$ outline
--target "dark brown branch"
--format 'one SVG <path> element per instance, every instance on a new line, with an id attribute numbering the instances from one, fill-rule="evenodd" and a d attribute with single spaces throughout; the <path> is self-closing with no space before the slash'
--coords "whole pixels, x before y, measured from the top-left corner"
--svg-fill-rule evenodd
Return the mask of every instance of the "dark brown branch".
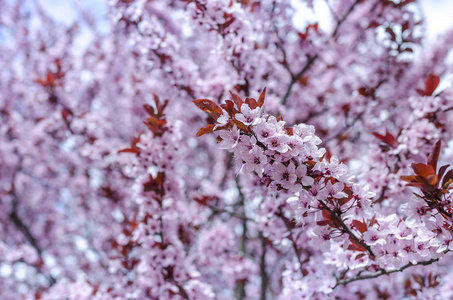
<path id="1" fill-rule="evenodd" d="M 332 34 L 332 37 L 334 37 L 336 36 L 341 25 L 346 19 L 354 9 L 355 7 L 361 0 L 356 0 L 353 4 L 343 16 L 339 19 L 338 20 L 335 28 Z"/>
<path id="2" fill-rule="evenodd" d="M 262 234 L 260 231 L 259 236 L 259 237 L 261 241 L 262 251 L 260 258 L 260 269 L 261 285 L 260 300 L 266 300 L 266 294 L 268 283 L 268 275 L 266 271 L 266 263 L 265 259 L 266 253 L 266 239 Z"/>
<path id="3" fill-rule="evenodd" d="M 288 237 L 291 242 L 294 252 L 299 263 L 299 267 L 302 274 L 303 274 L 302 270 L 302 266 L 303 264 L 301 260 L 301 255 L 296 243 L 296 242 L 293 237 L 291 227 L 289 222 L 290 222 L 283 214 L 281 210 L 280 208 L 280 210 L 276 215 L 280 218 L 281 218 L 285 225 L 285 226 L 289 233 L 289 235 Z"/>
<path id="4" fill-rule="evenodd" d="M 363 275 L 361 275 L 342 280 L 337 280 L 337 282 L 334 288 L 334 289 L 339 286 L 341 285 L 345 285 L 351 282 L 375 278 L 393 273 L 400 272 L 404 271 L 404 270 L 413 266 L 423 265 L 424 266 L 429 265 L 435 262 L 439 261 L 440 258 L 435 258 L 437 259 L 432 259 L 427 261 L 423 261 L 413 264 L 414 263 L 409 263 L 398 269 L 388 271 L 383 269 L 373 274 Z"/>
<path id="5" fill-rule="evenodd" d="M 319 56 L 316 53 L 313 57 L 308 57 L 308 59 L 306 63 L 299 73 L 293 76 L 291 72 L 290 73 L 292 77 L 291 81 L 283 98 L 282 99 L 282 104 L 285 105 L 293 87 L 293 86 L 300 78 L 311 66 Z M 347 18 L 354 9 L 355 7 L 361 0 L 356 0 L 353 4 L 343 16 L 338 20 L 335 28 L 332 34 L 331 33 L 331 37 L 335 37 L 336 36 L 341 25 Z"/>
<path id="6" fill-rule="evenodd" d="M 41 259 L 42 261 L 42 250 L 39 246 L 36 239 L 33 235 L 29 229 L 25 224 L 20 217 L 17 212 L 17 208 L 18 200 L 13 187 L 12 195 L 13 193 L 14 198 L 13 203 L 13 207 L 9 215 L 9 217 L 14 224 L 23 234 L 27 240 L 36 251 Z M 47 275 L 41 272 L 47 279 L 49 282 L 50 286 L 51 286 L 56 283 L 56 281 L 54 277 L 50 275 Z"/>
<path id="7" fill-rule="evenodd" d="M 324 146 L 329 142 L 332 140 L 339 138 L 341 136 L 349 129 L 353 126 L 354 126 L 357 121 L 361 120 L 361 118 L 364 113 L 365 112 L 361 112 L 349 123 L 347 124 L 335 134 L 332 136 L 323 140 L 320 146 Z"/>
<path id="8" fill-rule="evenodd" d="M 354 240 L 358 243 L 365 249 L 367 250 L 370 255 L 370 256 L 374 257 L 375 256 L 370 247 L 362 240 L 357 237 L 342 220 L 341 216 L 340 216 L 329 208 L 326 203 L 325 203 L 321 200 L 319 200 L 319 202 L 325 210 L 329 212 L 333 220 L 338 224 L 340 224 L 341 228 L 340 230 L 347 234 Z"/>
<path id="9" fill-rule="evenodd" d="M 246 254 L 247 236 L 247 218 L 245 215 L 245 197 L 243 193 L 239 182 L 239 178 L 235 176 L 235 180 L 239 195 L 240 199 L 240 204 L 242 207 L 244 211 L 244 217 L 242 223 L 242 231 L 240 247 L 240 252 Z M 245 295 L 245 286 L 246 280 L 241 280 L 237 282 L 235 290 L 236 300 L 240 300 L 244 299 Z"/>
<path id="10" fill-rule="evenodd" d="M 318 54 L 313 55 L 315 56 L 309 57 L 308 55 L 307 59 L 308 58 L 306 63 L 302 69 L 302 70 L 297 73 L 296 75 L 292 76 L 291 82 L 290 83 L 284 96 L 282 99 L 282 104 L 285 105 L 290 94 L 294 84 L 298 81 L 303 74 L 308 70 L 318 57 Z"/>

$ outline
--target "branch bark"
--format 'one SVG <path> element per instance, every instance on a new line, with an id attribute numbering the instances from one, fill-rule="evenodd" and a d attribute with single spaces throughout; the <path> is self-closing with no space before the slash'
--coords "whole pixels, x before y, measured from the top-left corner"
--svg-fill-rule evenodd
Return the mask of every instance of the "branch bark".
<path id="1" fill-rule="evenodd" d="M 379 271 L 373 274 L 363 275 L 357 276 L 342 280 L 337 280 L 337 282 L 333 289 L 334 289 L 341 285 L 345 285 L 351 282 L 368 279 L 377 278 L 381 276 L 403 271 L 408 268 L 419 265 L 423 265 L 424 266 L 429 265 L 435 262 L 439 261 L 440 258 L 435 258 L 437 259 L 432 259 L 427 261 L 423 261 L 413 264 L 414 263 L 409 263 L 405 265 L 398 269 L 388 271 L 384 269 L 382 269 Z M 449 251 L 445 252 L 446 253 Z"/>

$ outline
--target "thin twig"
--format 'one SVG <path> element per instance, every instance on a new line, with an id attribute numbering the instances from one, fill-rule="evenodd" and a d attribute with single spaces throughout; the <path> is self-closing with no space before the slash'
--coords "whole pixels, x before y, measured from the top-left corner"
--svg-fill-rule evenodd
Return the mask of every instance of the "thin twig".
<path id="1" fill-rule="evenodd" d="M 300 78 L 311 66 L 318 57 L 320 57 L 316 53 L 313 57 L 307 56 L 307 61 L 302 70 L 297 73 L 297 74 L 293 76 L 285 94 L 282 100 L 282 104 L 285 105 L 290 94 L 293 86 Z"/>
<path id="2" fill-rule="evenodd" d="M 299 73 L 293 76 L 285 94 L 283 98 L 281 104 L 285 105 L 289 96 L 294 85 L 306 71 L 308 71 L 311 66 L 319 56 L 320 55 L 316 54 L 315 55 L 310 57 L 310 56 L 306 57 L 308 58 L 306 63 Z M 361 0 L 356 0 L 351 6 L 345 14 L 339 19 L 338 20 L 335 28 L 332 34 L 331 33 L 331 37 L 335 37 L 336 36 L 341 25 L 347 18 L 354 9 L 355 7 Z"/>
<path id="3" fill-rule="evenodd" d="M 342 229 L 339 230 L 341 230 L 347 234 L 354 240 L 358 243 L 365 249 L 367 250 L 369 254 L 373 257 L 375 256 L 370 247 L 363 241 L 356 236 L 349 228 L 344 222 L 341 217 L 329 208 L 326 203 L 325 203 L 321 200 L 319 200 L 319 202 L 325 210 L 329 212 L 331 216 L 337 223 L 341 225 Z"/>
<path id="4" fill-rule="evenodd" d="M 301 255 L 296 243 L 292 235 L 292 231 L 290 225 L 289 220 L 285 217 L 280 208 L 280 210 L 276 215 L 282 219 L 287 230 L 288 230 L 289 234 L 289 236 L 288 237 L 291 242 L 294 252 L 299 263 L 299 267 L 302 274 L 302 268 L 303 264 L 301 260 Z"/>
<path id="5" fill-rule="evenodd" d="M 239 181 L 239 177 L 235 177 L 235 180 L 239 195 L 240 199 L 239 198 L 241 207 L 242 206 L 244 213 L 244 217 L 242 220 L 242 233 L 240 245 L 240 252 L 246 254 L 247 238 L 247 218 L 245 215 L 245 197 L 242 191 Z M 244 299 L 245 295 L 245 286 L 246 280 L 241 280 L 237 282 L 235 290 L 236 300 L 240 300 Z"/>
<path id="6" fill-rule="evenodd" d="M 266 269 L 266 263 L 265 259 L 266 253 L 266 239 L 260 231 L 259 236 L 259 237 L 261 241 L 262 251 L 260 258 L 260 267 L 261 287 L 260 300 L 266 300 L 266 294 L 268 283 L 268 275 Z"/>
<path id="7" fill-rule="evenodd" d="M 341 25 L 346 19 L 348 17 L 355 7 L 361 0 L 356 0 L 353 4 L 343 16 L 339 19 L 338 20 L 335 29 L 332 34 L 332 37 L 335 37 Z"/>
<path id="8" fill-rule="evenodd" d="M 333 289 L 341 285 L 345 285 L 351 282 L 362 280 L 375 278 L 379 277 L 383 275 L 387 275 L 392 273 L 401 272 L 404 270 L 413 266 L 423 265 L 424 266 L 429 265 L 435 262 L 439 261 L 440 258 L 435 258 L 437 259 L 432 259 L 427 261 L 423 261 L 413 264 L 414 263 L 409 263 L 405 265 L 398 269 L 388 271 L 384 269 L 382 269 L 379 271 L 373 274 L 363 275 L 353 277 L 343 280 L 338 280 L 336 284 Z M 445 252 L 446 253 L 449 251 Z"/>

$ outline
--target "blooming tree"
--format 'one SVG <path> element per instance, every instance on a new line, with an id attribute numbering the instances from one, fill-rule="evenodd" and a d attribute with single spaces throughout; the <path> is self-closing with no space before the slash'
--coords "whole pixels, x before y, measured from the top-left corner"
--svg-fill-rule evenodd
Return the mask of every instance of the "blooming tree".
<path id="1" fill-rule="evenodd" d="M 320 0 L 330 8 L 331 28 L 308 22 L 303 28 L 295 26 L 293 1 L 275 0 L 110 0 L 108 33 L 100 30 L 89 10 L 79 7 L 77 22 L 67 27 L 48 17 L 38 2 L 0 1 L 0 287 L 0 299 L 448 299 L 453 297 L 452 281 L 453 219 L 453 171 L 448 163 L 453 157 L 450 142 L 453 138 L 453 88 L 448 84 L 453 72 L 450 50 L 453 45 L 453 30 L 431 45 L 425 44 L 422 12 L 416 0 Z M 86 48 L 76 46 L 83 32 L 92 36 Z M 314 0 L 298 1 L 311 10 Z"/>

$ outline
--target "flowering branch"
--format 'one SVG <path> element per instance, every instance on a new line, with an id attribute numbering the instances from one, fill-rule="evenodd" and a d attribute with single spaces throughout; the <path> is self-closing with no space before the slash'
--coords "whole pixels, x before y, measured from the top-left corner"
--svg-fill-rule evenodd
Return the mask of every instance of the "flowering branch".
<path id="1" fill-rule="evenodd" d="M 356 281 L 369 279 L 376 278 L 381 276 L 403 271 L 408 268 L 415 266 L 423 265 L 424 266 L 429 265 L 440 260 L 440 258 L 434 258 L 432 259 L 427 261 L 423 261 L 415 263 L 409 263 L 405 265 L 398 269 L 390 270 L 388 270 L 382 269 L 375 273 L 366 275 L 362 275 L 353 277 L 346 279 L 338 279 L 336 285 L 332 288 L 334 289 L 341 285 L 346 285 L 349 283 Z M 450 251 L 447 251 L 443 253 L 446 253 Z"/>

